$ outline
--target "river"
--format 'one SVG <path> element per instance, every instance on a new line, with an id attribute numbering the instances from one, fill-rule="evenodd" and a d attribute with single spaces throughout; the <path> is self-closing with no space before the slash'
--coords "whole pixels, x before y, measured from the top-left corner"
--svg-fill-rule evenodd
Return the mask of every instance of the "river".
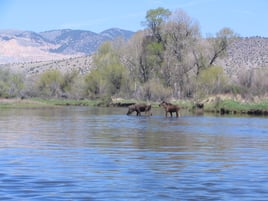
<path id="1" fill-rule="evenodd" d="M 127 108 L 69 107 L 60 107 L 53 109 L 4 109 L 0 111 L 0 200 L 25 200 L 29 201 L 38 200 L 108 200 L 119 201 L 128 200 L 155 201 L 160 200 L 267 200 L 268 194 L 268 118 L 240 116 L 197 116 L 187 113 L 178 118 L 165 118 L 163 110 L 158 110 L 151 116 L 126 116 Z"/>

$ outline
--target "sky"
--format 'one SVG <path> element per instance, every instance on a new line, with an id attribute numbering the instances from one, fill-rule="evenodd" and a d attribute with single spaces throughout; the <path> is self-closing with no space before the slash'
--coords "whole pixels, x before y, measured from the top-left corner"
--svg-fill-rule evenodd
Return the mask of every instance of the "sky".
<path id="1" fill-rule="evenodd" d="M 119 28 L 133 31 L 137 31 L 145 28 L 141 22 L 145 20 L 146 12 L 151 9 L 155 9 L 161 7 L 168 9 L 173 12 L 179 9 L 184 10 L 191 18 L 199 23 L 201 32 L 203 36 L 210 35 L 214 35 L 223 28 L 227 27 L 231 29 L 239 35 L 244 37 L 251 36 L 257 36 L 268 37 L 268 0 L 0 0 L 0 30 L 24 30 L 38 32 L 59 29 L 75 29 L 92 31 L 98 33 L 110 28 Z"/>

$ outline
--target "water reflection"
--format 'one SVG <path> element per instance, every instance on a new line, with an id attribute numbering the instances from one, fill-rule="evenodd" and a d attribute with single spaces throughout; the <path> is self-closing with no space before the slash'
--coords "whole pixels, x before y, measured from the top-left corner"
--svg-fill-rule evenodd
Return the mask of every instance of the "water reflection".
<path id="1" fill-rule="evenodd" d="M 268 170 L 266 162 L 268 161 L 268 118 L 193 116 L 187 114 L 179 118 L 165 118 L 161 112 L 157 112 L 151 117 L 126 116 L 124 108 L 116 108 L 60 107 L 55 109 L 13 110 L 0 110 L 0 148 L 1 152 L 0 165 L 0 200 L 145 200 L 264 200 L 268 194 Z"/>

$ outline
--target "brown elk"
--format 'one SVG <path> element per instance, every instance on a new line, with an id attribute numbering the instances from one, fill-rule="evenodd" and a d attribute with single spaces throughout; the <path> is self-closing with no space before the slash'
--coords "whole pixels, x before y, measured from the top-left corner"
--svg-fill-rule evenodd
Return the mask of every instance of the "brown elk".
<path id="1" fill-rule="evenodd" d="M 171 117 L 172 117 L 172 113 L 174 112 L 176 113 L 176 117 L 177 117 L 179 116 L 179 112 L 180 108 L 176 105 L 174 105 L 170 103 L 168 103 L 164 101 L 161 101 L 163 102 L 158 105 L 161 106 L 165 109 L 166 115 L 167 118 L 169 112 Z"/>
<path id="2" fill-rule="evenodd" d="M 134 112 L 136 111 L 136 115 L 139 116 L 141 116 L 141 112 L 145 112 L 145 114 L 152 115 L 151 110 L 151 105 L 143 104 L 145 103 L 141 103 L 139 104 L 134 104 L 129 106 L 128 109 L 127 115 L 129 115 Z"/>

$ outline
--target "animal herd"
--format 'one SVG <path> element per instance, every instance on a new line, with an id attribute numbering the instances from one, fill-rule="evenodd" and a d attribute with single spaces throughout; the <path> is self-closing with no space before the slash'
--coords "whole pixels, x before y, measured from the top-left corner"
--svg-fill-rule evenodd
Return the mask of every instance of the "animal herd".
<path id="1" fill-rule="evenodd" d="M 152 115 L 151 108 L 152 108 L 151 105 L 150 105 L 143 103 L 139 103 L 128 106 L 128 110 L 127 115 L 129 115 L 133 113 L 135 111 L 137 116 L 141 116 L 141 112 L 143 112 L 147 115 Z M 179 118 L 179 112 L 180 108 L 176 105 L 163 101 L 159 104 L 159 107 L 163 107 L 165 111 L 165 115 L 167 118 L 169 113 L 172 118 L 173 114 L 174 113 L 175 113 L 177 118 L 178 116 Z"/>

